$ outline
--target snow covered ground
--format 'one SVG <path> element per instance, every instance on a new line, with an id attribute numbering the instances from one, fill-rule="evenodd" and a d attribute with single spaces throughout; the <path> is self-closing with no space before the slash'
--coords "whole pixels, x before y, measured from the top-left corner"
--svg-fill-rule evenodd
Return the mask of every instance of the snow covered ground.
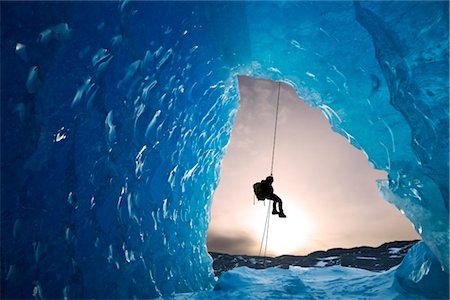
<path id="1" fill-rule="evenodd" d="M 406 293 L 394 283 L 395 267 L 388 271 L 382 272 L 373 272 L 361 269 L 336 266 L 323 268 L 315 268 L 291 267 L 287 269 L 273 268 L 258 270 L 245 267 L 240 267 L 224 273 L 219 279 L 214 291 L 180 294 L 175 295 L 170 299 L 384 299 L 424 299 L 419 297 Z"/>
<path id="2" fill-rule="evenodd" d="M 223 273 L 217 280 L 214 290 L 194 293 L 175 294 L 168 299 L 334 299 L 393 299 L 397 300 L 406 299 L 449 299 L 449 275 L 431 251 L 423 242 L 419 242 L 408 251 L 401 264 L 386 271 L 376 272 L 359 268 L 345 267 L 340 265 L 321 267 L 309 267 L 291 266 L 287 269 L 273 267 L 265 269 L 253 269 L 246 266 L 238 267 Z M 393 250 L 389 246 L 389 252 L 401 253 L 400 249 Z M 379 258 L 364 256 L 365 259 Z M 323 257 L 319 262 L 326 262 Z"/>

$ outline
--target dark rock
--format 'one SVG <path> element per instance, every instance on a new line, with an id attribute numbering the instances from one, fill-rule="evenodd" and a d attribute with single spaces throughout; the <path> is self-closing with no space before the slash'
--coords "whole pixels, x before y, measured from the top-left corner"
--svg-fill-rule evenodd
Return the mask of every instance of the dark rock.
<path id="1" fill-rule="evenodd" d="M 286 269 L 290 266 L 313 267 L 325 267 L 337 265 L 348 267 L 360 268 L 372 271 L 385 271 L 399 264 L 403 259 L 410 248 L 418 241 L 398 241 L 386 243 L 376 248 L 364 246 L 347 249 L 339 248 L 335 248 L 324 251 L 317 251 L 305 256 L 284 255 L 277 257 L 265 257 L 241 255 L 233 255 L 221 253 L 209 252 L 213 259 L 213 268 L 216 276 L 220 276 L 224 272 L 240 266 L 245 266 L 256 269 L 275 267 Z"/>

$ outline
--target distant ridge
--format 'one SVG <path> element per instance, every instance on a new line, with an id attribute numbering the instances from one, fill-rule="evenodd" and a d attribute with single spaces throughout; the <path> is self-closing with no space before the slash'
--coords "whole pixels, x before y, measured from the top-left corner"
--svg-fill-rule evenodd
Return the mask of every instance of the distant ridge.
<path id="1" fill-rule="evenodd" d="M 372 271 L 382 271 L 387 270 L 399 264 L 403 259 L 407 252 L 418 240 L 411 241 L 397 241 L 385 243 L 380 246 L 375 248 L 366 246 L 356 247 L 347 249 L 341 248 L 335 248 L 324 251 L 317 251 L 304 256 L 284 255 L 273 258 L 268 256 L 266 259 L 266 266 L 264 267 L 264 257 L 241 255 L 233 255 L 214 252 L 209 252 L 213 259 L 213 266 L 216 277 L 225 272 L 239 266 L 246 266 L 250 268 L 259 269 L 274 267 L 285 268 L 286 270 L 290 266 L 313 267 L 324 267 L 336 265 L 347 267 L 361 268 Z"/>

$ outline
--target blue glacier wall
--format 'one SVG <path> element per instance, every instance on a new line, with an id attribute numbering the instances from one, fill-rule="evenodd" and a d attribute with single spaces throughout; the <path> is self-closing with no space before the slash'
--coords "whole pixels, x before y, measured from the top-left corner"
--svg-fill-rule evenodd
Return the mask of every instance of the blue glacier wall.
<path id="1" fill-rule="evenodd" d="M 441 269 L 441 264 L 437 258 L 423 242 L 419 242 L 409 251 L 395 272 L 395 277 L 394 286 L 397 285 L 410 293 L 423 296 L 427 299 L 449 299 L 449 276 L 444 274 Z"/>
<path id="2" fill-rule="evenodd" d="M 347 137 L 354 146 L 365 152 L 374 168 L 388 171 L 389 179 L 379 183 L 381 193 L 410 219 L 428 247 L 448 273 L 448 2 L 442 2 L 159 2 L 1 2 L 1 285 L 3 298 L 147 298 L 179 292 L 212 288 L 214 282 L 210 259 L 205 246 L 211 198 L 218 182 L 220 167 L 238 105 L 237 74 L 287 81 L 310 105 L 321 108 L 335 131 Z"/>

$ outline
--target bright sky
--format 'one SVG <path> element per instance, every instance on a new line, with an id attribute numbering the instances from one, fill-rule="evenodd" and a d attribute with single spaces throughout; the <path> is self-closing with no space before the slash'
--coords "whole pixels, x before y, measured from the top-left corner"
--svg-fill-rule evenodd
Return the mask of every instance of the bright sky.
<path id="1" fill-rule="evenodd" d="M 376 180 L 386 178 L 386 173 L 371 168 L 365 155 L 348 143 L 347 139 L 332 131 L 330 125 L 319 109 L 312 108 L 299 99 L 292 87 L 282 83 L 275 157 L 273 186 L 276 194 L 282 198 L 286 219 L 271 216 L 267 254 L 273 256 L 285 254 L 305 255 L 314 251 L 339 247 L 378 246 L 387 241 L 419 239 L 410 222 L 393 206 L 387 202 L 378 194 Z M 236 254 L 258 255 L 269 201 L 264 206 L 262 200 L 253 204 L 253 183 L 260 181 L 270 174 L 270 169 L 278 83 L 247 77 L 239 77 L 240 105 L 222 167 L 220 184 L 214 195 L 208 238 L 208 250 Z"/>

